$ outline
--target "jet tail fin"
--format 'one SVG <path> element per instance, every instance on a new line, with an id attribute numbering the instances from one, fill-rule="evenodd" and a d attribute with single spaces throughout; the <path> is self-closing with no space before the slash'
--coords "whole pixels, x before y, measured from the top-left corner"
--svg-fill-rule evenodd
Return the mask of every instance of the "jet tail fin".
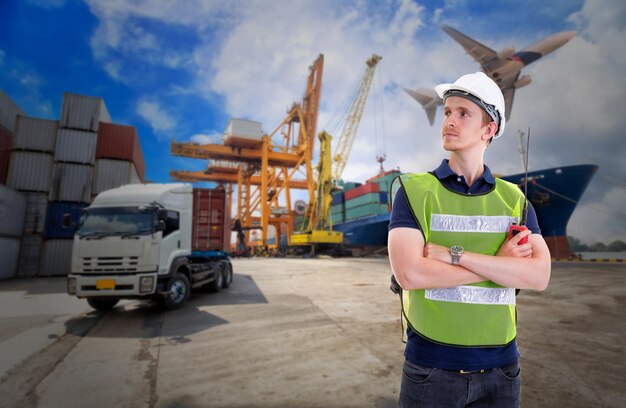
<path id="1" fill-rule="evenodd" d="M 421 104 L 425 111 L 431 126 L 433 125 L 438 105 L 442 104 L 442 99 L 438 96 L 434 90 L 422 88 L 415 90 L 404 88 L 405 92 Z"/>

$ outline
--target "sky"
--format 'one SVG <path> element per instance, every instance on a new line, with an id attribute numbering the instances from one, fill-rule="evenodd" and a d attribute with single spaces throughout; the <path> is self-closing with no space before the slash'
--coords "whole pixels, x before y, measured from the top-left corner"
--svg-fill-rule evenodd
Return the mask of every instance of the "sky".
<path id="1" fill-rule="evenodd" d="M 173 0 L 4 0 L 0 6 L 0 87 L 30 116 L 58 120 L 64 91 L 102 97 L 115 123 L 136 126 L 146 161 L 146 178 L 154 182 L 170 182 L 169 170 L 202 170 L 206 161 L 170 156 L 170 142 L 218 143 L 231 117 L 260 121 L 268 134 L 278 125 L 293 102 L 302 100 L 308 68 L 321 52 L 325 59 L 318 129 L 324 129 L 341 110 L 364 69 L 366 60 L 374 53 L 382 56 L 343 179 L 362 182 L 378 172 L 377 154 L 386 154 L 385 168 L 407 172 L 432 171 L 447 154 L 440 148 L 441 107 L 433 128 L 429 125 L 424 111 L 402 88 L 432 87 L 480 68 L 440 27 L 446 23 L 497 51 L 510 47 L 519 50 L 556 32 L 574 30 L 578 33 L 568 44 L 521 70 L 532 77 L 532 83 L 516 92 L 512 113 L 503 136 L 487 149 L 485 161 L 496 174 L 522 173 L 523 165 L 517 146 L 517 130 L 532 129 L 529 163 L 530 170 L 578 164 L 596 164 L 600 166 L 570 221 L 567 233 L 587 243 L 626 240 L 626 168 L 623 119 L 626 112 L 626 3 L 620 0 L 490 1 L 449 0 L 437 1 L 382 0 L 235 0 L 229 1 Z"/>

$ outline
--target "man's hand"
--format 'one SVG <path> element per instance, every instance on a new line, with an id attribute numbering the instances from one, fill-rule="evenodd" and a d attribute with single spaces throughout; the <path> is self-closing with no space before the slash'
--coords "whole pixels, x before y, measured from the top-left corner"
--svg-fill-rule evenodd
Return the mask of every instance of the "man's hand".
<path id="1" fill-rule="evenodd" d="M 496 256 L 513 257 L 526 257 L 524 258 L 532 257 L 532 246 L 529 240 L 526 244 L 518 244 L 523 238 L 531 235 L 533 233 L 529 230 L 525 230 L 520 232 L 514 236 L 509 240 L 505 241 L 501 246 L 496 255 Z"/>
<path id="2" fill-rule="evenodd" d="M 427 258 L 434 259 L 451 265 L 451 256 L 448 248 L 443 246 L 432 243 L 429 243 L 424 246 L 423 256 Z"/>

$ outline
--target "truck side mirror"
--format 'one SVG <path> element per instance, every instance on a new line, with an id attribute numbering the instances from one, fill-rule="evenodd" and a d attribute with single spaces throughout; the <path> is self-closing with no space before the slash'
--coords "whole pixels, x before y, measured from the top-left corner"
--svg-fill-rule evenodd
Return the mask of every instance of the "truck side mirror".
<path id="1" fill-rule="evenodd" d="M 164 231 L 165 231 L 166 227 L 166 225 L 164 221 L 162 220 L 158 220 L 155 226 L 155 232 Z"/>
<path id="2" fill-rule="evenodd" d="M 67 213 L 64 213 L 62 219 L 62 226 L 63 228 L 67 228 L 71 226 L 71 214 Z"/>

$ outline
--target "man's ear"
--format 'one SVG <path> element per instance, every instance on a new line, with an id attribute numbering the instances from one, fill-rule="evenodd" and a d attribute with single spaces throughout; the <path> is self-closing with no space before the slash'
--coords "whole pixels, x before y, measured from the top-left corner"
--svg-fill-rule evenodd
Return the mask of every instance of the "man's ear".
<path id="1" fill-rule="evenodd" d="M 497 124 L 494 122 L 489 122 L 484 128 L 485 130 L 483 134 L 483 140 L 485 140 L 489 139 L 493 137 L 497 131 Z"/>

